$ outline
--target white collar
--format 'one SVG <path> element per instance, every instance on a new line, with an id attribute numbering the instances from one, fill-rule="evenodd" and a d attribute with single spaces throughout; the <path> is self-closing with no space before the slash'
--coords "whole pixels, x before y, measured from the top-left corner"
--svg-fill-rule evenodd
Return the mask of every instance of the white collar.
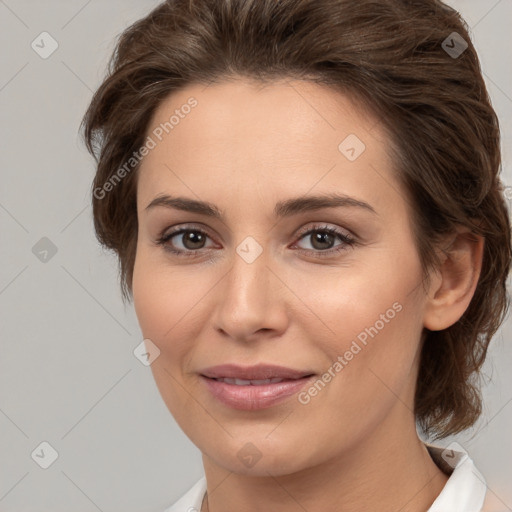
<path id="1" fill-rule="evenodd" d="M 469 456 L 458 443 L 453 442 L 446 448 L 425 444 L 435 463 L 442 469 L 451 473 L 442 491 L 427 512 L 480 512 L 484 503 L 487 487 L 484 477 L 480 473 Z"/>
<path id="2" fill-rule="evenodd" d="M 437 447 L 432 445 L 425 444 L 436 465 L 446 472 L 451 473 L 443 489 L 427 512 L 481 512 L 485 497 L 487 487 L 484 479 L 466 452 L 465 453 L 457 443 L 453 443 L 446 448 Z M 199 512 L 207 487 L 205 475 L 199 480 L 174 504 L 163 512 Z"/>
<path id="3" fill-rule="evenodd" d="M 170 507 L 165 509 L 163 512 L 200 512 L 203 499 L 207 489 L 206 478 L 204 475 L 200 480 L 195 483 L 181 498 Z"/>

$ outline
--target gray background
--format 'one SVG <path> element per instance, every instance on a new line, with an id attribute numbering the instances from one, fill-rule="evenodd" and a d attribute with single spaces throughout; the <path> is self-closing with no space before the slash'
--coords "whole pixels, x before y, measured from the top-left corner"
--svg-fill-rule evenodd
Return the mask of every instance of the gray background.
<path id="1" fill-rule="evenodd" d="M 99 85 L 116 35 L 159 3 L 154 0 L 0 0 L 0 106 L 1 110 L 0 269 L 1 356 L 0 361 L 0 512 L 91 511 L 160 511 L 177 499 L 202 475 L 201 455 L 176 425 L 160 397 L 150 371 L 132 353 L 142 338 L 132 306 L 123 307 L 118 287 L 116 258 L 100 248 L 94 237 L 89 194 L 94 171 L 93 162 L 78 139 L 78 125 L 95 88 Z M 484 389 L 485 411 L 477 426 L 463 435 L 436 443 L 445 447 L 454 440 L 467 450 L 486 479 L 491 493 L 503 503 L 501 510 L 512 510 L 512 346 L 510 317 L 495 337 L 485 369 L 488 381 Z M 494 106 L 501 120 L 503 139 L 503 181 L 512 186 L 511 151 L 512 143 L 512 105 L 511 42 L 512 0 L 450 0 L 470 24 Z M 47 469 L 42 469 L 30 455 L 46 440 L 58 451 L 58 459 Z M 58 42 L 58 49 L 45 60 L 30 45 L 45 30 Z M 49 250 L 44 262 L 42 250 Z"/>

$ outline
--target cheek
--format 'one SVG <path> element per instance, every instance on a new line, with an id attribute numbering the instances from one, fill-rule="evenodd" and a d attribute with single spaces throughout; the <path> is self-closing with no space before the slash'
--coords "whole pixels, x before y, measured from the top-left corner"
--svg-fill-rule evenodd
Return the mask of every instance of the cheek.
<path id="1" fill-rule="evenodd" d="M 160 349 L 160 355 L 150 366 L 156 382 L 168 406 L 172 409 L 178 407 L 176 400 L 187 399 L 187 394 L 183 393 L 181 385 L 188 377 L 187 373 L 192 370 L 195 361 L 194 354 L 197 349 L 195 341 L 199 339 L 206 320 L 202 306 L 219 279 L 210 272 L 199 272 L 191 267 L 165 265 L 161 257 L 148 249 L 140 248 L 135 263 L 133 277 L 133 298 L 134 306 L 143 337 L 151 340 Z"/>
<path id="2" fill-rule="evenodd" d="M 327 401 L 340 401 L 357 409 L 364 403 L 374 408 L 380 397 L 385 400 L 401 393 L 410 393 L 415 381 L 415 365 L 422 327 L 421 278 L 421 268 L 416 258 L 390 254 L 388 258 L 382 257 L 373 265 L 355 266 L 334 272 L 329 276 L 317 276 L 313 279 L 305 276 L 296 282 L 301 284 L 296 294 L 307 298 L 308 307 L 316 314 L 308 316 L 312 319 L 301 326 L 308 331 L 311 353 L 322 350 L 325 367 L 323 376 L 328 383 L 325 387 L 331 389 L 324 395 Z M 318 384 L 318 394 L 324 394 L 322 384 Z M 315 397 L 317 391 L 311 390 Z"/>
<path id="3" fill-rule="evenodd" d="M 324 293 L 323 300 L 322 318 L 336 334 L 323 335 L 320 343 L 310 346 L 310 353 L 317 353 L 320 346 L 325 364 L 319 379 L 314 382 L 299 395 L 298 425 L 310 425 L 312 429 L 323 429 L 324 435 L 323 446 L 342 450 L 351 444 L 367 437 L 384 422 L 386 418 L 395 407 L 408 417 L 412 412 L 416 373 L 415 356 L 417 352 L 421 325 L 418 307 L 406 286 L 397 285 L 381 288 L 370 288 L 371 293 L 362 293 L 347 287 L 332 287 L 333 295 L 330 300 Z M 325 418 L 330 418 L 334 428 L 325 428 Z M 315 341 L 312 328 L 308 339 Z M 283 440 L 290 433 L 283 431 Z"/>
<path id="4" fill-rule="evenodd" d="M 183 382 L 182 370 L 192 358 L 190 353 L 192 345 L 190 341 L 194 336 L 193 332 L 185 332 L 185 329 L 198 324 L 190 320 L 193 315 L 193 305 L 197 303 L 198 291 L 194 289 L 194 280 L 186 280 L 179 277 L 178 273 L 172 273 L 162 265 L 156 265 L 149 253 L 142 250 L 137 255 L 134 268 L 132 288 L 135 312 L 144 338 L 149 339 L 159 348 L 160 354 L 151 365 L 152 374 L 164 402 L 182 428 L 187 428 L 187 415 L 185 411 L 190 410 L 189 395 L 183 392 Z"/>
<path id="5" fill-rule="evenodd" d="M 361 343 L 376 338 L 384 338 L 388 335 L 400 333 L 406 324 L 417 327 L 421 305 L 418 299 L 419 283 L 421 283 L 421 269 L 415 260 L 402 258 L 401 260 L 390 254 L 387 259 L 385 254 L 375 264 L 355 263 L 349 267 L 334 269 L 328 272 L 301 275 L 299 279 L 293 278 L 293 293 L 302 299 L 309 311 L 308 315 L 298 317 L 300 322 L 305 322 L 309 330 L 320 329 L 323 340 L 330 340 L 326 346 L 330 352 L 339 353 L 340 349 L 349 348 L 346 343 L 357 338 Z M 312 335 L 311 341 L 319 338 Z"/>
<path id="6" fill-rule="evenodd" d="M 150 254 L 150 250 L 138 249 L 133 275 L 133 298 L 134 306 L 140 326 L 144 336 L 151 339 L 157 344 L 165 339 L 172 339 L 174 334 L 179 331 L 185 326 L 191 326 L 190 318 L 193 314 L 194 306 L 205 292 L 204 284 L 190 276 L 179 267 L 172 268 L 162 264 L 161 260 L 155 262 L 155 254 Z M 158 347 L 162 350 L 165 347 Z"/>
<path id="7" fill-rule="evenodd" d="M 170 406 L 175 400 L 173 377 L 178 375 L 176 371 L 186 354 L 185 345 L 175 338 L 175 334 L 181 325 L 177 321 L 186 314 L 183 296 L 176 283 L 164 276 L 165 269 L 158 267 L 151 260 L 149 252 L 139 248 L 134 266 L 132 290 L 134 307 L 140 328 L 144 339 L 149 339 L 160 349 L 160 355 L 152 362 L 151 368 L 155 381 L 166 403 Z"/>

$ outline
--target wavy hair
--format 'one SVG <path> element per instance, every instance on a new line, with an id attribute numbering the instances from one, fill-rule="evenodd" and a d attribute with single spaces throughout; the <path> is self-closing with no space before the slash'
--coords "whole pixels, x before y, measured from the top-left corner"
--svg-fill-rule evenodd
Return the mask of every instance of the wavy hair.
<path id="1" fill-rule="evenodd" d="M 126 29 L 119 37 L 104 80 L 95 93 L 82 122 L 84 141 L 98 164 L 92 189 L 99 190 L 143 144 L 149 123 L 156 109 L 169 94 L 192 83 L 209 83 L 237 76 L 263 81 L 290 78 L 310 80 L 341 91 L 373 113 L 389 135 L 397 175 L 404 187 L 413 210 L 414 237 L 426 281 L 437 264 L 435 242 L 462 225 L 485 239 L 482 271 L 473 298 L 460 320 L 443 331 L 425 331 L 415 395 L 415 416 L 423 431 L 436 439 L 459 432 L 473 425 L 481 413 L 481 398 L 478 378 L 491 339 L 505 317 L 509 306 L 506 283 L 511 261 L 510 221 L 499 175 L 501 164 L 499 122 L 490 102 L 477 54 L 460 13 L 437 0 L 228 0 L 168 0 Z M 92 193 L 94 225 L 98 241 L 118 255 L 123 300 L 130 299 L 137 240 L 136 168 L 106 194 Z"/>

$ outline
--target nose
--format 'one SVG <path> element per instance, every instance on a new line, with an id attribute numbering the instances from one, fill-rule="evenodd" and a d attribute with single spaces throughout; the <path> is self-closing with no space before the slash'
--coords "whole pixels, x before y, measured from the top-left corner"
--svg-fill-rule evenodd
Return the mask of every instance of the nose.
<path id="1" fill-rule="evenodd" d="M 287 309 L 285 305 L 285 286 L 272 267 L 268 252 L 264 251 L 252 262 L 247 261 L 234 251 L 232 268 L 228 272 L 216 288 L 215 311 L 213 317 L 214 327 L 225 335 L 238 341 L 253 341 L 258 339 L 278 336 L 285 331 L 288 323 Z"/>

